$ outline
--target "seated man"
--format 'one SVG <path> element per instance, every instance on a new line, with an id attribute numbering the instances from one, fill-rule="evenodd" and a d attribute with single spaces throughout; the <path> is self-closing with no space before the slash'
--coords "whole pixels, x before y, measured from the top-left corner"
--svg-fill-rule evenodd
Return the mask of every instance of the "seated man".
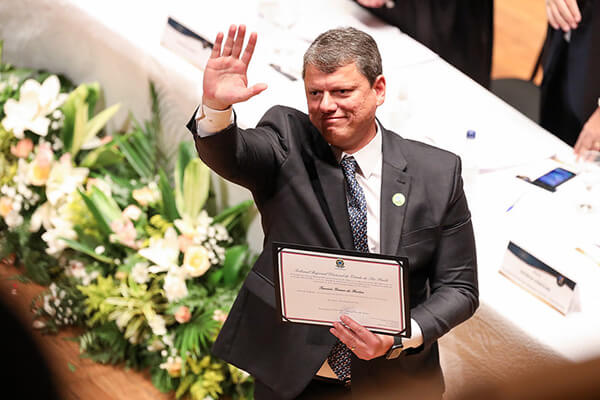
<path id="1" fill-rule="evenodd" d="M 309 114 L 281 106 L 270 108 L 255 129 L 239 129 L 231 105 L 246 101 L 266 89 L 264 83 L 248 87 L 246 72 L 258 37 L 253 32 L 244 51 L 245 26 L 231 26 L 225 42 L 223 33 L 219 33 L 204 73 L 202 104 L 189 123 L 201 159 L 221 176 L 250 190 L 258 208 L 265 236 L 264 248 L 243 285 L 213 349 L 215 355 L 249 372 L 255 379 L 256 399 L 327 398 L 395 398 L 441 398 L 444 385 L 439 361 L 437 339 L 473 314 L 478 305 L 475 245 L 470 215 L 462 185 L 460 160 L 456 155 L 418 142 L 406 140 L 382 127 L 375 117 L 376 109 L 384 102 L 386 85 L 378 47 L 370 35 L 350 27 L 323 32 L 304 54 L 303 76 Z M 278 322 L 272 248 L 274 241 L 408 257 L 412 336 L 401 343 L 400 338 L 372 333 L 345 315 L 331 327 Z"/>

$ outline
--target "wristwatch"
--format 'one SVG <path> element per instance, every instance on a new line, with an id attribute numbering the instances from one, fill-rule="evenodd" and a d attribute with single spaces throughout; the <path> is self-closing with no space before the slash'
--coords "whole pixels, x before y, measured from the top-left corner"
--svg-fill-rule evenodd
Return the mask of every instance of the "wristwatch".
<path id="1" fill-rule="evenodd" d="M 403 350 L 402 338 L 395 335 L 394 339 L 394 343 L 393 344 L 387 352 L 385 356 L 385 358 L 389 360 L 398 358 L 402 352 Z"/>

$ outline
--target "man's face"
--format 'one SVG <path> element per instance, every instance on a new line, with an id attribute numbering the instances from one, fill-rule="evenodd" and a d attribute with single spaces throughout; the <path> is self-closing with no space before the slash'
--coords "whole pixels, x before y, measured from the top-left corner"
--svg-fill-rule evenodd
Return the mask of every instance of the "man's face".
<path id="1" fill-rule="evenodd" d="M 365 146 L 375 135 L 375 109 L 385 101 L 385 79 L 382 75 L 378 76 L 372 87 L 368 79 L 360 73 L 355 64 L 352 63 L 338 69 L 332 73 L 326 73 L 321 71 L 313 65 L 307 65 L 304 79 L 309 115 L 310 119 L 328 143 L 348 153 L 353 153 Z"/>

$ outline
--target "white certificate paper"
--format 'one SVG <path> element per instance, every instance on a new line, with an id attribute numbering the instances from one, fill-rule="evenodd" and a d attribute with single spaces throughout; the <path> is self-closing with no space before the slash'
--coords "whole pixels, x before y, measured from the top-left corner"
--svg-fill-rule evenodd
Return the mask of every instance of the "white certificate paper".
<path id="1" fill-rule="evenodd" d="M 330 326 L 343 315 L 347 315 L 371 331 L 381 333 L 405 336 L 410 336 L 410 320 L 407 289 L 408 273 L 408 264 L 405 258 L 341 250 L 326 249 L 277 243 L 274 248 L 276 275 L 278 286 L 280 315 L 283 322 L 305 323 Z"/>

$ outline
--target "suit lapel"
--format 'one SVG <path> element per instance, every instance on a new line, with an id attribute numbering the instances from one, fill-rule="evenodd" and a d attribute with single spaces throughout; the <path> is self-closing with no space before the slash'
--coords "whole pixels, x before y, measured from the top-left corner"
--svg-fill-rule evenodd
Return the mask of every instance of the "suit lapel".
<path id="1" fill-rule="evenodd" d="M 382 176 L 380 222 L 380 252 L 383 254 L 396 254 L 399 246 L 405 214 L 408 205 L 410 192 L 411 176 L 404 172 L 406 168 L 407 163 L 401 150 L 401 143 L 403 139 L 392 132 L 383 129 L 382 145 L 383 150 Z"/>

